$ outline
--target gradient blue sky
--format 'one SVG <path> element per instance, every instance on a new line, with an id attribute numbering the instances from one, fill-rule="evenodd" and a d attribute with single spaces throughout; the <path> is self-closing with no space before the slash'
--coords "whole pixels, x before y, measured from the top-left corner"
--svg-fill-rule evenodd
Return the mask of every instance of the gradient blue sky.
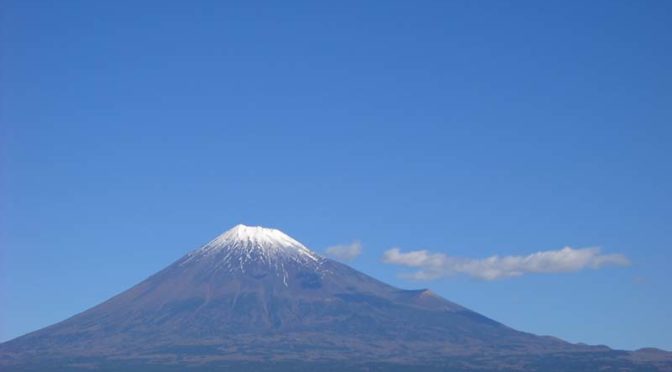
<path id="1" fill-rule="evenodd" d="M 2 4 L 1 111 L 2 199 L 0 340 L 4 341 L 71 316 L 127 288 L 238 223 L 278 227 L 318 252 L 333 244 L 361 240 L 364 253 L 351 265 L 377 278 L 405 288 L 430 288 L 447 298 L 518 329 L 582 342 L 631 349 L 650 345 L 672 350 L 672 233 L 672 149 L 672 1 L 465 1 L 223 2 L 26 1 L 4 0 Z M 382 253 L 392 247 L 476 258 L 494 255 L 521 255 L 565 247 L 601 247 L 605 252 L 625 254 L 632 266 L 484 281 L 461 276 L 414 283 L 398 276 L 405 270 L 381 262 Z"/>

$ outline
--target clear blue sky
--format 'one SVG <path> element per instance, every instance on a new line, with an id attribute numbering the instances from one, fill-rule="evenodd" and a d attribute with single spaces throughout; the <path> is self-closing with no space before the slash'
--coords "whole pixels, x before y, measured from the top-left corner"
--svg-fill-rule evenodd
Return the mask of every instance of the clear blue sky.
<path id="1" fill-rule="evenodd" d="M 672 1 L 506 1 L 250 2 L 2 1 L 2 6 L 1 103 L 2 209 L 0 340 L 7 340 L 71 316 L 127 288 L 237 223 L 278 227 L 318 252 L 333 244 L 361 240 L 364 253 L 351 265 L 380 279 L 405 288 L 430 288 L 439 294 L 518 329 L 582 342 L 631 349 L 650 345 L 672 350 L 672 235 L 669 230 L 672 219 Z M 472 258 L 556 250 L 565 246 L 594 247 L 627 256 L 632 266 L 485 281 L 462 276 L 415 283 L 399 276 L 405 269 L 381 262 L 382 253 L 393 247 Z"/>

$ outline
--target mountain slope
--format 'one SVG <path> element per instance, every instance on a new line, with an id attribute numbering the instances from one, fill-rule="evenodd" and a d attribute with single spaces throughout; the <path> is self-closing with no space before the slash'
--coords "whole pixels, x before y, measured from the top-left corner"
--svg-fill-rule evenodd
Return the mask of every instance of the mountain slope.
<path id="1" fill-rule="evenodd" d="M 62 366 L 65 370 L 79 366 L 126 370 L 136 366 L 141 369 L 174 367 L 203 369 L 225 366 L 230 369 L 265 368 L 284 370 L 320 365 L 353 368 L 445 368 L 502 367 L 533 366 L 553 358 L 587 364 L 601 359 L 599 366 L 646 366 L 649 360 L 599 347 L 575 345 L 550 337 L 541 337 L 517 331 L 444 299 L 427 290 L 403 290 L 392 287 L 342 264 L 322 257 L 278 230 L 238 225 L 137 285 L 105 302 L 67 320 L 0 345 L 0 364 L 11 370 Z"/>

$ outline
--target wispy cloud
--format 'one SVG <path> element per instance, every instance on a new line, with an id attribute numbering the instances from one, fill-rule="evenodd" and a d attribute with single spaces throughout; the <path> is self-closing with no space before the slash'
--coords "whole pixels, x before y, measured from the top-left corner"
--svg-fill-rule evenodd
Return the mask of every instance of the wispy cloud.
<path id="1" fill-rule="evenodd" d="M 351 242 L 353 243 L 332 246 L 327 248 L 325 251 L 328 256 L 341 260 L 346 261 L 350 261 L 354 259 L 360 255 L 362 251 L 362 244 L 358 241 Z"/>
<path id="2" fill-rule="evenodd" d="M 576 249 L 568 247 L 557 250 L 541 251 L 524 256 L 493 256 L 481 259 L 475 259 L 455 257 L 440 253 L 433 253 L 426 250 L 403 252 L 397 247 L 384 252 L 383 262 L 418 269 L 407 275 L 410 279 L 423 280 L 429 280 L 461 274 L 484 280 L 491 280 L 521 276 L 530 273 L 559 273 L 579 271 L 585 269 L 596 269 L 606 266 L 627 266 L 631 263 L 623 254 L 602 254 L 600 248 L 595 247 Z"/>

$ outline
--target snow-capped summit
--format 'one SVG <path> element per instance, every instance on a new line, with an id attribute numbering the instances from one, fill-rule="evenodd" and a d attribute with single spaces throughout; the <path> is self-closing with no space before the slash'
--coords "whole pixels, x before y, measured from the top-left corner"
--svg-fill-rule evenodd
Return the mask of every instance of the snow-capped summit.
<path id="1" fill-rule="evenodd" d="M 209 249 L 217 249 L 222 247 L 231 246 L 259 247 L 264 248 L 291 247 L 301 250 L 310 251 L 306 247 L 280 230 L 258 226 L 248 226 L 240 224 L 220 235 L 206 245 L 204 248 Z"/>
<path id="2" fill-rule="evenodd" d="M 323 258 L 302 244 L 281 231 L 276 229 L 239 224 L 215 238 L 205 245 L 189 254 L 183 262 L 198 261 L 207 258 L 215 262 L 219 268 L 224 268 L 230 271 L 246 271 L 247 266 L 260 264 L 279 270 L 282 276 L 286 276 L 285 269 L 286 264 L 314 265 L 320 262 Z"/>

